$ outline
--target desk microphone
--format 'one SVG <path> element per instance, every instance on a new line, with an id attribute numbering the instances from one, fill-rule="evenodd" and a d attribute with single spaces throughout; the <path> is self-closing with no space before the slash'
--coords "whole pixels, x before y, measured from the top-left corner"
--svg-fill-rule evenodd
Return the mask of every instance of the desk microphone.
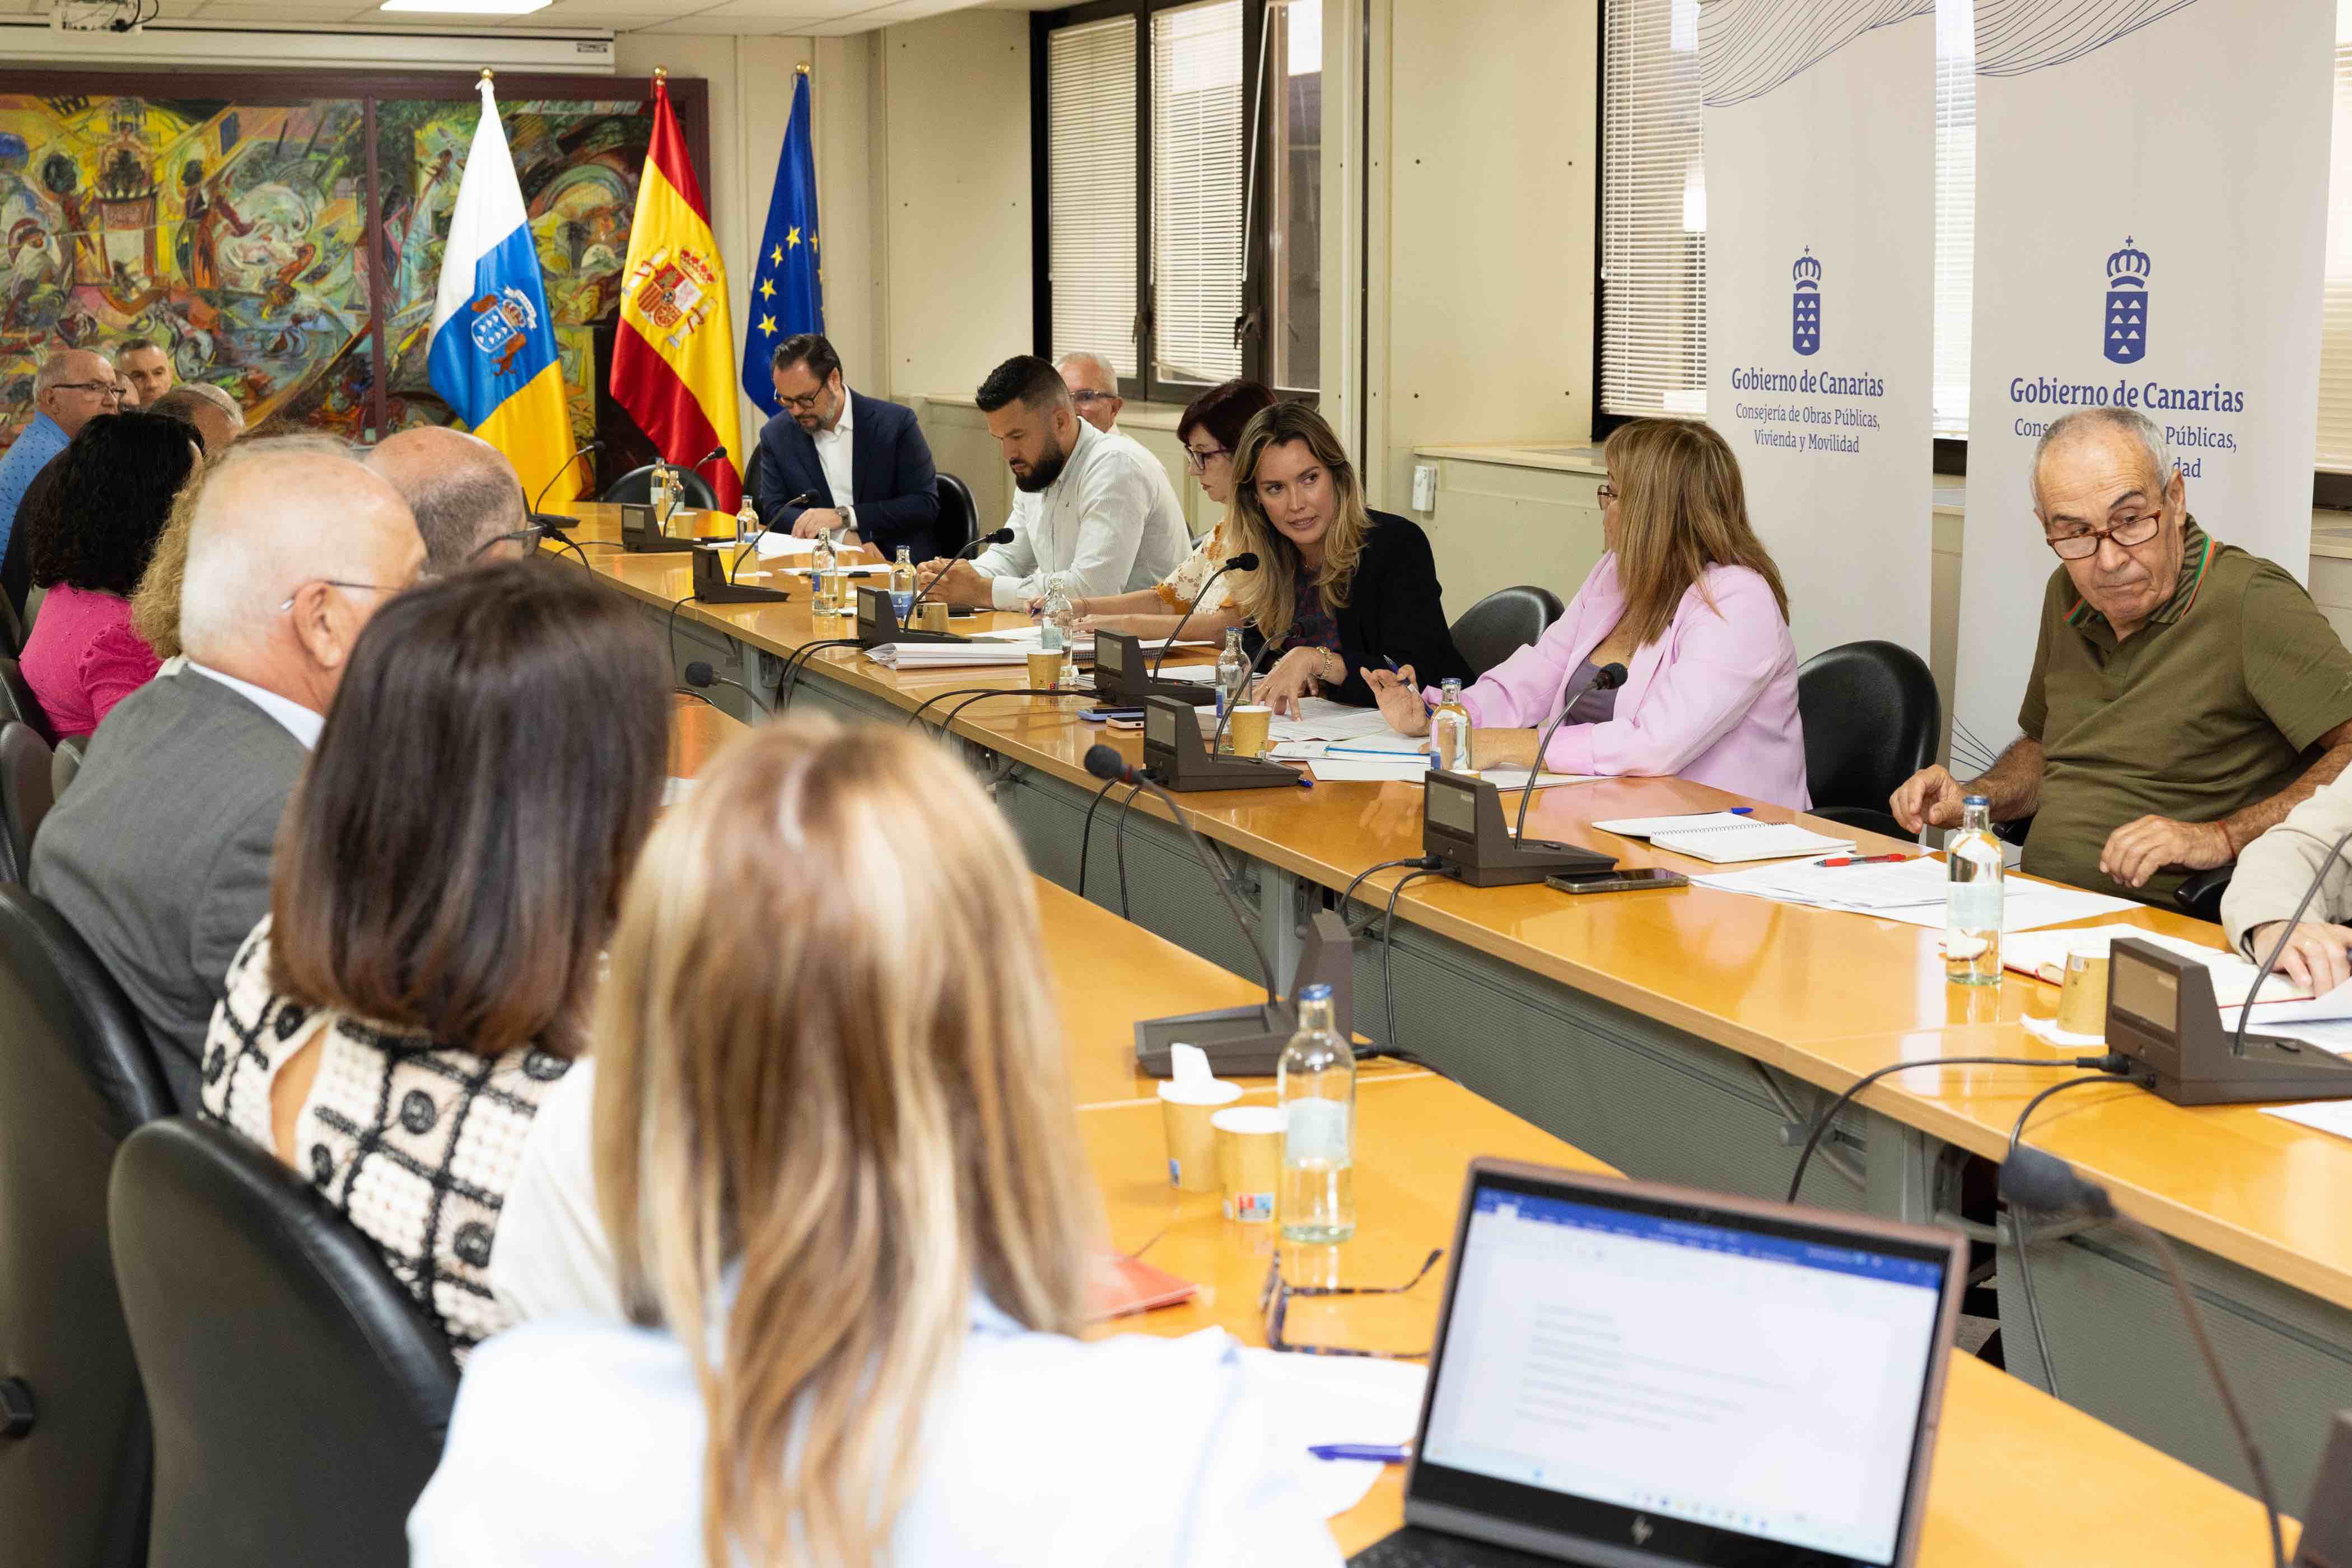
<path id="1" fill-rule="evenodd" d="M 2118 1225 L 2157 1253 L 2181 1306 L 2186 1321 L 2235 1433 L 2268 1517 L 2273 1568 L 2287 1568 L 2278 1509 L 2264 1459 L 2229 1384 L 2170 1239 L 2132 1216 L 2117 1210 L 2105 1188 L 2081 1176 L 2066 1161 L 2021 1143 L 2010 1151 L 2000 1170 L 1999 1194 L 2009 1204 L 2054 1215 L 2073 1215 Z"/>
<path id="2" fill-rule="evenodd" d="M 977 537 L 950 558 L 951 563 L 971 558 L 984 547 L 1011 542 L 1014 537 L 1014 531 L 1009 527 L 1003 527 L 990 533 Z M 902 626 L 909 624 L 913 611 L 929 598 L 940 579 L 946 573 L 943 568 L 910 600 L 907 615 L 899 617 Z"/>
<path id="3" fill-rule="evenodd" d="M 717 685 L 731 687 L 740 691 L 764 715 L 772 715 L 767 703 L 742 683 L 731 679 L 717 675 L 712 666 L 704 660 L 688 663 L 683 671 L 687 684 L 700 690 Z"/>
<path id="4" fill-rule="evenodd" d="M 1091 746 L 1084 756 L 1084 766 L 1091 775 L 1107 782 L 1117 782 L 1150 790 L 1164 805 L 1178 826 L 1182 828 L 1197 859 L 1213 882 L 1235 925 L 1250 946 L 1265 984 L 1269 1006 L 1278 1008 L 1281 1003 L 1274 983 L 1272 966 L 1257 934 L 1240 910 L 1229 880 L 1172 795 L 1147 774 L 1129 765 L 1117 750 L 1100 742 Z"/>
<path id="5" fill-rule="evenodd" d="M 700 468 L 727 456 L 727 448 L 722 442 L 684 470 L 689 472 L 698 471 Z M 674 501 L 668 511 L 663 515 L 659 521 L 658 531 L 667 537 L 667 526 L 674 516 L 677 505 L 682 504 L 683 489 L 679 493 L 679 500 Z M 656 467 L 677 467 L 665 463 L 657 463 Z"/>
<path id="6" fill-rule="evenodd" d="M 1544 769 L 1549 742 L 1579 700 L 1591 689 L 1612 690 L 1621 687 L 1628 675 L 1623 664 L 1614 662 L 1587 673 L 1580 672 L 1569 680 L 1557 715 L 1539 736 L 1512 835 L 1515 841 L 1522 837 L 1529 805 L 1538 793 L 1538 779 Z"/>
<path id="7" fill-rule="evenodd" d="M 530 510 L 536 516 L 549 490 L 583 457 L 604 448 L 605 444 L 602 438 L 593 439 L 573 452 L 557 469 L 544 486 Z"/>
<path id="8" fill-rule="evenodd" d="M 1255 552 L 1246 552 L 1226 559 L 1203 585 L 1175 627 L 1165 640 L 1150 673 L 1152 679 L 1157 680 L 1166 658 L 1175 645 L 1178 637 L 1207 598 L 1208 591 L 1223 575 L 1234 571 L 1255 571 L 1261 563 Z"/>
<path id="9" fill-rule="evenodd" d="M 727 580 L 732 584 L 743 555 L 756 545 L 758 541 L 773 528 L 772 521 L 763 521 L 742 543 L 730 560 L 727 573 Z M 788 508 L 812 503 L 814 500 L 813 492 L 803 492 L 781 504 L 775 510 L 778 514 Z"/>

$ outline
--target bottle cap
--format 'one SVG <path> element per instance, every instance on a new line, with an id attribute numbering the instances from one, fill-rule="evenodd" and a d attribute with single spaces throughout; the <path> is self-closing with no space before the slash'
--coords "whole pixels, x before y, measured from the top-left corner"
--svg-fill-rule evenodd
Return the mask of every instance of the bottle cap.
<path id="1" fill-rule="evenodd" d="M 1329 1001 L 1332 994 L 1331 987 L 1327 984 L 1314 984 L 1301 988 L 1297 994 L 1300 1001 L 1306 1002 Z"/>
<path id="2" fill-rule="evenodd" d="M 1989 796 L 1983 794 L 1970 794 L 1964 795 L 1964 805 L 1990 805 Z"/>

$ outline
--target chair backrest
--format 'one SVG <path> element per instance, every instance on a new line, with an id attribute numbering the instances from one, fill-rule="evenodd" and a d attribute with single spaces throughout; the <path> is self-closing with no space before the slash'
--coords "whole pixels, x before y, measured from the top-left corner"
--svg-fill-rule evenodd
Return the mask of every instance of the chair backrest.
<path id="1" fill-rule="evenodd" d="M 458 1377 L 443 1333 L 424 1317 L 368 1239 L 274 1156 L 217 1123 L 176 1117 L 144 1127 L 126 1142 L 114 1168 L 109 1206 L 117 1277 L 153 1418 L 156 1451 L 150 1568 L 204 1568 L 235 1563 L 401 1567 L 407 1563 L 404 1523 L 439 1457 Z"/>
<path id="2" fill-rule="evenodd" d="M 1927 664 L 1911 650 L 1891 642 L 1872 640 L 1834 647 L 1804 662 L 1798 673 L 1798 700 L 1804 734 L 1808 788 L 1816 806 L 1861 806 L 1884 812 L 1895 787 L 1933 760 L 1941 726 L 1940 700 Z"/>
<path id="3" fill-rule="evenodd" d="M 630 470 L 619 477 L 602 497 L 604 501 L 646 503 L 652 500 L 651 485 L 654 465 L 646 465 Z M 680 478 L 683 507 L 713 510 L 717 504 L 716 494 L 705 478 L 691 470 L 677 469 Z"/>
<path id="4" fill-rule="evenodd" d="M 55 729 L 23 675 L 18 660 L 12 657 L 0 657 L 0 720 L 13 719 L 26 723 L 45 741 L 53 744 L 56 738 Z"/>
<path id="5" fill-rule="evenodd" d="M 21 882 L 28 879 L 32 846 L 38 827 L 55 801 L 52 747 L 26 725 L 12 720 L 0 722 L 0 837 L 5 838 L 12 879 Z"/>
<path id="6" fill-rule="evenodd" d="M 1563 603 L 1555 594 L 1541 586 L 1521 585 L 1499 589 L 1477 602 L 1452 626 L 1453 639 L 1475 677 L 1484 675 L 1521 648 L 1537 641 L 1564 612 Z"/>
<path id="7" fill-rule="evenodd" d="M 52 755 L 51 791 L 52 802 L 62 795 L 75 778 L 85 754 L 87 742 L 86 736 L 76 735 L 60 738 Z"/>
<path id="8" fill-rule="evenodd" d="M 940 556 L 951 558 L 971 544 L 978 533 L 977 508 L 973 495 L 968 485 L 954 474 L 940 472 L 936 475 L 935 488 L 940 502 L 940 513 L 935 531 L 936 548 Z"/>
<path id="9" fill-rule="evenodd" d="M 172 1113 L 172 1097 L 136 1014 L 101 963 L 56 911 L 19 885 L 0 885 L 0 1382 L 10 1385 L 9 1405 L 29 1405 L 34 1414 L 28 1431 L 0 1425 L 0 1555 L 11 1562 L 132 1567 L 145 1560 L 151 1443 L 146 1407 L 120 1301 L 107 1234 L 107 1184 L 119 1143 L 141 1124 Z"/>
<path id="10" fill-rule="evenodd" d="M 19 658 L 26 637 L 26 628 L 15 603 L 6 593 L 0 593 L 0 657 Z"/>

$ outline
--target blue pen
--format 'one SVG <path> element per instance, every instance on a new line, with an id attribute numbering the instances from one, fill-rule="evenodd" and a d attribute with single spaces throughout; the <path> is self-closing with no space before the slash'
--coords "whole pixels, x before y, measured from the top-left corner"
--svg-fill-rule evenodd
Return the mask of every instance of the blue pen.
<path id="1" fill-rule="evenodd" d="M 1343 1443 L 1310 1446 L 1307 1450 L 1311 1457 L 1323 1460 L 1361 1460 L 1385 1464 L 1400 1464 L 1407 1462 L 1412 1454 L 1411 1445 L 1388 1446 Z"/>
<path id="2" fill-rule="evenodd" d="M 1755 809 L 1751 807 L 1738 807 L 1737 808 L 1729 808 L 1727 815 L 1745 816 L 1752 815 Z"/>

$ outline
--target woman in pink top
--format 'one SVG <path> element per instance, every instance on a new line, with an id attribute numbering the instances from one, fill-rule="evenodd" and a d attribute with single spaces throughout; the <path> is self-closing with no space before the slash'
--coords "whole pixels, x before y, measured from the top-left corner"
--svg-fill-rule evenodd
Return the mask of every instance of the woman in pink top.
<path id="1" fill-rule="evenodd" d="M 197 438 L 190 426 L 168 416 L 128 412 L 92 418 L 56 461 L 63 466 L 44 506 L 24 520 L 32 583 L 47 590 L 21 658 L 22 672 L 59 738 L 90 733 L 121 698 L 152 678 L 160 665 L 153 651 L 131 629 L 129 597 L 145 571 L 179 492 L 199 466 Z"/>
<path id="2" fill-rule="evenodd" d="M 1717 432 L 1695 421 L 1645 420 L 1621 426 L 1604 443 L 1604 554 L 1553 627 L 1464 691 L 1474 726 L 1474 757 L 1480 766 L 1525 767 L 1533 760 L 1536 732 L 1556 716 L 1570 680 L 1591 667 L 1622 664 L 1625 681 L 1613 692 L 1585 692 L 1552 739 L 1543 762 L 1551 771 L 1578 774 L 1676 776 L 1801 811 L 1810 806 L 1787 597 L 1775 564 L 1749 526 L 1737 458 Z M 1412 669 L 1364 672 L 1391 727 L 1408 735 L 1426 734 L 1434 690 L 1416 692 Z"/>

